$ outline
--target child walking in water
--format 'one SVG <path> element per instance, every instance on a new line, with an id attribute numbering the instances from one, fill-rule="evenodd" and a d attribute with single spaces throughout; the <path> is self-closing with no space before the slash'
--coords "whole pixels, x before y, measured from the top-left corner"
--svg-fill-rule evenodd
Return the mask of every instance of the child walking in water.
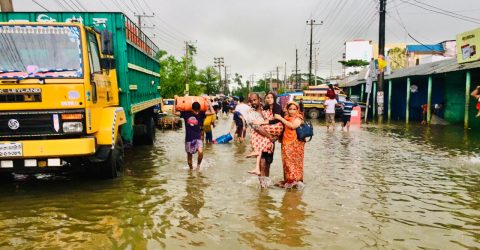
<path id="1" fill-rule="evenodd" d="M 478 111 L 476 116 L 477 118 L 480 117 L 480 86 L 478 86 L 471 92 L 471 96 L 477 100 L 476 108 Z"/>
<path id="2" fill-rule="evenodd" d="M 263 119 L 257 119 L 252 122 L 255 133 L 251 134 L 252 153 L 246 157 L 256 157 L 256 165 L 254 169 L 247 172 L 253 174 L 260 175 L 260 164 L 261 156 L 262 152 L 273 152 L 274 143 L 279 137 L 283 131 L 283 124 L 278 120 L 273 118 L 275 114 L 282 116 L 282 109 L 280 105 L 275 102 L 276 96 L 273 92 L 269 92 L 265 97 L 265 106 L 262 111 Z"/>

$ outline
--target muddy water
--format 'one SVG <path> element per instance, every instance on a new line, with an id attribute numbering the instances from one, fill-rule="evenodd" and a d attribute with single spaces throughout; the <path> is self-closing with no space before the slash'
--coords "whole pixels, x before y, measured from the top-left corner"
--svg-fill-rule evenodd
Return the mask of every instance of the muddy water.
<path id="1" fill-rule="evenodd" d="M 207 145 L 203 167 L 200 172 L 187 171 L 183 143 L 183 131 L 170 131 L 160 132 L 154 147 L 135 148 L 128 152 L 126 177 L 114 180 L 91 180 L 78 177 L 38 176 L 36 180 L 20 180 L 0 183 L 0 249 L 62 248 L 89 249 L 177 249 L 181 248 L 220 249 L 285 249 L 294 247 L 309 249 L 405 249 L 424 248 L 447 249 L 480 248 L 480 181 L 479 134 L 457 128 L 426 128 L 418 126 L 388 125 L 370 125 L 351 132 L 327 132 L 320 122 L 316 122 L 316 136 L 306 147 L 305 160 L 305 188 L 301 190 L 285 190 L 274 188 L 260 190 L 256 179 L 245 172 L 253 167 L 254 161 L 243 157 L 249 150 L 245 145 Z M 279 146 L 277 150 L 271 173 L 272 179 L 279 180 L 282 175 Z M 214 132 L 214 137 L 226 132 L 230 122 L 222 120 Z"/>

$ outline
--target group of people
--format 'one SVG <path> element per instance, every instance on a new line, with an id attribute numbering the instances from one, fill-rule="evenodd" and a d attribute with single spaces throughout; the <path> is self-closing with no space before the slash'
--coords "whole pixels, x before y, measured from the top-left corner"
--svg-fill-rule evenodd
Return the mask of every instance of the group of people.
<path id="1" fill-rule="evenodd" d="M 295 102 L 291 102 L 283 109 L 275 102 L 276 96 L 274 92 L 269 92 L 265 97 L 263 103 L 259 94 L 255 93 L 249 94 L 247 104 L 244 98 L 240 96 L 235 104 L 233 109 L 229 106 L 229 112 L 233 113 L 233 122 L 231 127 L 235 140 L 240 143 L 244 143 L 248 130 L 250 135 L 250 139 L 251 153 L 246 157 L 252 157 L 256 158 L 256 163 L 255 168 L 247 172 L 259 176 L 260 183 L 262 187 L 267 187 L 268 183 L 266 177 L 269 177 L 270 171 L 270 165 L 272 164 L 275 150 L 275 141 L 281 142 L 281 151 L 284 176 L 284 180 L 276 183 L 277 186 L 289 188 L 294 187 L 303 182 L 304 151 L 305 141 L 297 139 L 296 129 L 303 123 L 304 118 L 299 105 Z M 197 101 L 192 104 L 192 111 L 184 111 L 176 113 L 184 119 L 186 132 L 185 139 L 185 150 L 187 154 L 187 161 L 190 169 L 193 169 L 193 154 L 198 153 L 196 169 L 200 168 L 203 157 L 203 150 L 202 129 L 206 118 L 210 116 L 214 117 L 218 110 L 214 106 L 211 101 L 207 101 L 208 109 L 205 113 L 200 110 L 200 105 Z"/>

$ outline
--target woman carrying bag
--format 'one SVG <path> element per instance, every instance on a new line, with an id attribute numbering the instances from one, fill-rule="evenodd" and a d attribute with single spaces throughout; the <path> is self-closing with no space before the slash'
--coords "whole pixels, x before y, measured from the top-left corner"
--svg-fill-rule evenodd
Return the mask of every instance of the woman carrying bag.
<path id="1" fill-rule="evenodd" d="M 283 133 L 281 149 L 282 155 L 282 162 L 284 173 L 284 181 L 279 181 L 276 185 L 281 187 L 288 188 L 296 187 L 301 182 L 303 183 L 304 153 L 305 141 L 298 139 L 296 129 L 302 125 L 304 119 L 298 104 L 294 102 L 290 102 L 287 106 L 287 112 L 284 118 L 276 114 L 274 118 L 282 122 L 285 126 L 284 133 Z"/>

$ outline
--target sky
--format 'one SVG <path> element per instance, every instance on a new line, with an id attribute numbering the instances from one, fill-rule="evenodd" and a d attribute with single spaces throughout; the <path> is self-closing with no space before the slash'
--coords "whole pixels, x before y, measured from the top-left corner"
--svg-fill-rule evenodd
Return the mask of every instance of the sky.
<path id="1" fill-rule="evenodd" d="M 344 52 L 344 42 L 356 39 L 378 41 L 378 16 L 379 0 L 145 0 L 13 0 L 15 11 L 44 11 L 43 7 L 50 11 L 82 10 L 93 11 L 122 11 L 133 20 L 138 20 L 133 14 L 144 13 L 149 16 L 142 19 L 144 30 L 160 48 L 177 57 L 185 53 L 185 41 L 191 41 L 197 46 L 196 65 L 201 68 L 214 64 L 214 57 L 223 57 L 229 75 L 240 74 L 246 79 L 250 79 L 251 75 L 257 80 L 272 72 L 275 78 L 277 66 L 282 80 L 286 68 L 287 74 L 291 74 L 295 68 L 295 50 L 298 49 L 298 66 L 301 73 L 308 73 L 310 27 L 306 25 L 307 20 L 316 19 L 316 24 L 313 29 L 313 41 L 318 67 L 317 74 L 323 77 L 341 74 L 341 66 L 338 62 Z M 418 44 L 408 34 L 421 43 L 428 44 L 454 39 L 456 34 L 480 27 L 480 0 L 387 0 L 386 43 L 401 43 Z M 448 11 L 445 15 L 434 13 Z"/>

